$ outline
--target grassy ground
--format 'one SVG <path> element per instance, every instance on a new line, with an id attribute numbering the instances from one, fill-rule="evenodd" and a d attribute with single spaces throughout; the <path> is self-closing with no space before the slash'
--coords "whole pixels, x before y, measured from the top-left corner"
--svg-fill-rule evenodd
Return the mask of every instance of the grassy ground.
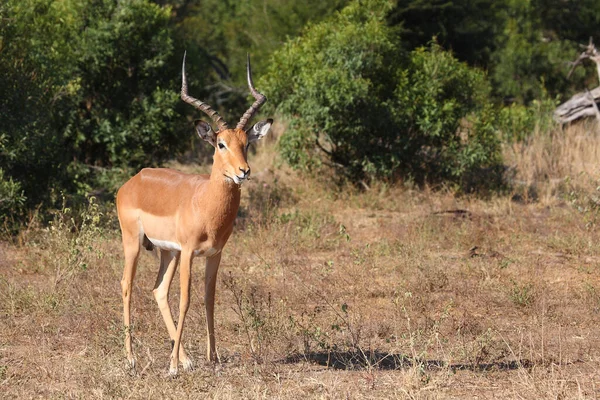
<path id="1" fill-rule="evenodd" d="M 83 228 L 73 224 L 69 210 L 63 210 L 50 228 L 32 228 L 12 242 L 0 242 L 0 389 L 6 398 L 340 398 L 596 398 L 600 392 L 600 280 L 599 223 L 600 138 L 592 125 L 550 135 L 535 135 L 529 144 L 505 148 L 508 164 L 515 169 L 513 193 L 484 200 L 453 195 L 447 192 L 377 186 L 366 192 L 331 192 L 326 183 L 299 178 L 273 160 L 273 145 L 265 145 L 251 161 L 254 179 L 244 187 L 245 197 L 234 234 L 224 252 L 217 289 L 217 344 L 222 362 L 215 366 L 205 362 L 205 334 L 202 285 L 203 259 L 195 260 L 192 302 L 184 333 L 184 343 L 197 368 L 174 379 L 166 378 L 171 343 L 151 293 L 159 262 L 149 253 L 141 258 L 133 293 L 134 348 L 139 366 L 135 375 L 125 367 L 120 286 L 122 259 L 119 234 L 114 213 L 92 205 L 85 214 Z M 176 310 L 179 289 L 174 283 L 171 303 Z"/>

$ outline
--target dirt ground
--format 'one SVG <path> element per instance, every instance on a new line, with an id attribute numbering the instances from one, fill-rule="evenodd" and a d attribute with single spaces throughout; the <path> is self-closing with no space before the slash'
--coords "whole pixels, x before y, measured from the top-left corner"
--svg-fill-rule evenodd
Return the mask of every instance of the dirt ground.
<path id="1" fill-rule="evenodd" d="M 202 259 L 195 259 L 191 303 L 184 332 L 184 346 L 196 363 L 194 371 L 181 373 L 174 379 L 167 377 L 170 341 L 151 292 L 159 263 L 150 252 L 141 258 L 134 284 L 132 311 L 136 372 L 125 367 L 120 286 L 122 259 L 118 226 L 111 210 L 92 205 L 85 214 L 83 228 L 71 222 L 70 210 L 63 210 L 49 228 L 32 228 L 13 240 L 0 243 L 0 388 L 3 398 L 270 398 L 368 399 L 411 398 L 596 398 L 600 393 L 600 263 L 598 215 L 591 196 L 571 186 L 550 198 L 530 198 L 512 193 L 481 199 L 446 192 L 375 186 L 365 192 L 347 190 L 337 194 L 318 181 L 292 178 L 264 162 L 246 186 L 236 229 L 224 251 L 217 288 L 216 321 L 217 346 L 221 362 L 215 365 L 206 362 Z M 178 282 L 175 278 L 171 296 L 172 309 L 178 309 Z"/>

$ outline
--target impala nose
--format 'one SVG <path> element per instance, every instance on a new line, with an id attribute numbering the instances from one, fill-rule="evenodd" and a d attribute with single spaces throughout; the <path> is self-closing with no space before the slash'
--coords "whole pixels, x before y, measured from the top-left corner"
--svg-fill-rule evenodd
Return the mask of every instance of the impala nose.
<path id="1" fill-rule="evenodd" d="M 243 179 L 248 178 L 248 175 L 249 177 L 251 171 L 249 165 L 246 170 L 241 167 L 239 167 L 240 171 L 242 171 L 243 175 Z"/>

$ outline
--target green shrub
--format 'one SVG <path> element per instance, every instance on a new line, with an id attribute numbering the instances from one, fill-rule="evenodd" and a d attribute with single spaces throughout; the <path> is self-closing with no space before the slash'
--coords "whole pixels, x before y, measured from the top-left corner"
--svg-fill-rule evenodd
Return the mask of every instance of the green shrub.
<path id="1" fill-rule="evenodd" d="M 491 107 L 488 101 L 490 87 L 483 73 L 457 60 L 449 53 L 442 50 L 437 44 L 433 43 L 428 49 L 421 48 L 412 52 L 408 66 L 402 72 L 402 77 L 396 87 L 395 106 L 396 124 L 401 131 L 400 135 L 403 146 L 397 149 L 403 152 L 405 159 L 403 168 L 404 173 L 421 180 L 456 182 L 461 184 L 465 175 L 477 170 L 483 170 L 497 166 L 501 161 L 499 141 L 494 128 Z"/>
<path id="2" fill-rule="evenodd" d="M 95 17 L 83 32 L 78 46 L 75 71 L 77 79 L 70 81 L 72 90 L 69 96 L 65 97 L 58 128 L 63 130 L 71 150 L 78 161 L 98 166 L 138 166 L 152 164 L 171 156 L 181 142 L 177 136 L 180 118 L 176 118 L 175 108 L 180 102 L 177 90 L 180 77 L 180 55 L 174 56 L 175 48 L 170 20 L 170 11 L 146 0 L 127 0 L 118 2 L 106 2 L 100 7 L 82 13 L 79 17 L 84 20 Z"/>
<path id="3" fill-rule="evenodd" d="M 0 4 L 0 95 L 0 160 L 6 182 L 19 182 L 26 208 L 35 209 L 42 205 L 42 211 L 59 205 L 62 193 L 66 193 L 71 205 L 75 197 L 82 201 L 106 174 L 98 172 L 115 166 L 135 169 L 171 158 L 189 141 L 181 139 L 184 128 L 188 138 L 193 137 L 183 118 L 177 115 L 178 107 L 184 108 L 177 96 L 182 51 L 176 52 L 170 9 L 161 7 L 147 0 L 101 1 L 81 0 L 8 0 Z"/>
<path id="4" fill-rule="evenodd" d="M 493 130 L 462 129 L 461 124 L 467 116 L 486 110 L 490 88 L 483 73 L 460 62 L 434 42 L 429 48 L 420 48 L 407 55 L 399 50 L 397 32 L 385 25 L 384 18 L 392 3 L 382 0 L 356 1 L 329 20 L 309 27 L 301 37 L 289 42 L 273 56 L 271 69 L 261 84 L 280 114 L 290 122 L 288 130 L 281 138 L 280 147 L 284 159 L 295 168 L 312 170 L 324 164 L 333 166 L 342 175 L 353 180 L 410 178 L 419 181 L 448 181 L 460 184 L 465 174 L 474 169 L 488 168 L 500 162 L 499 143 Z"/>
<path id="5" fill-rule="evenodd" d="M 535 100 L 526 106 L 515 103 L 499 109 L 497 117 L 496 126 L 500 133 L 503 140 L 508 143 L 520 142 L 528 139 L 533 132 L 538 131 L 543 132 L 550 131 L 555 124 L 553 117 L 553 112 L 557 105 L 557 100 L 545 97 L 540 100 Z"/>
<path id="6" fill-rule="evenodd" d="M 576 45 L 566 40 L 562 40 L 562 36 L 544 29 L 540 15 L 547 7 L 530 0 L 509 0 L 506 10 L 507 15 L 504 30 L 496 37 L 497 49 L 492 55 L 492 71 L 491 75 L 494 85 L 495 94 L 506 101 L 528 104 L 535 99 L 542 99 L 548 87 L 552 95 L 563 94 L 567 92 L 574 81 L 582 82 L 579 70 L 571 79 L 571 83 L 567 78 L 567 74 L 570 67 L 567 62 L 576 59 Z"/>
<path id="7" fill-rule="evenodd" d="M 363 163 L 370 160 L 364 156 L 377 132 L 390 125 L 389 109 L 381 100 L 392 96 L 394 68 L 398 61 L 397 50 L 392 40 L 392 34 L 382 21 L 390 2 L 384 1 L 367 1 L 350 5 L 332 19 L 310 27 L 302 37 L 290 41 L 274 55 L 270 70 L 261 84 L 272 105 L 278 105 L 278 111 L 291 119 L 288 130 L 281 140 L 281 151 L 284 157 L 292 166 L 309 169 L 319 166 L 321 161 L 314 149 L 316 145 L 329 155 L 327 162 L 347 168 L 350 176 L 362 175 Z"/>
<path id="8" fill-rule="evenodd" d="M 11 177 L 6 177 L 2 168 L 0 168 L 0 227 L 8 228 L 8 230 L 12 230 L 14 224 L 22 215 L 26 198 L 19 182 L 14 181 Z"/>

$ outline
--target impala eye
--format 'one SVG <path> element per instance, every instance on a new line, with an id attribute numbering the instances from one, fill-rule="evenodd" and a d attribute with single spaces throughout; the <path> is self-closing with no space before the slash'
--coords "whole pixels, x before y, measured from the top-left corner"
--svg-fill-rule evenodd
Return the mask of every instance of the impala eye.
<path id="1" fill-rule="evenodd" d="M 221 142 L 219 142 L 218 145 L 219 149 L 221 149 L 221 150 L 226 148 L 226 146 Z"/>

